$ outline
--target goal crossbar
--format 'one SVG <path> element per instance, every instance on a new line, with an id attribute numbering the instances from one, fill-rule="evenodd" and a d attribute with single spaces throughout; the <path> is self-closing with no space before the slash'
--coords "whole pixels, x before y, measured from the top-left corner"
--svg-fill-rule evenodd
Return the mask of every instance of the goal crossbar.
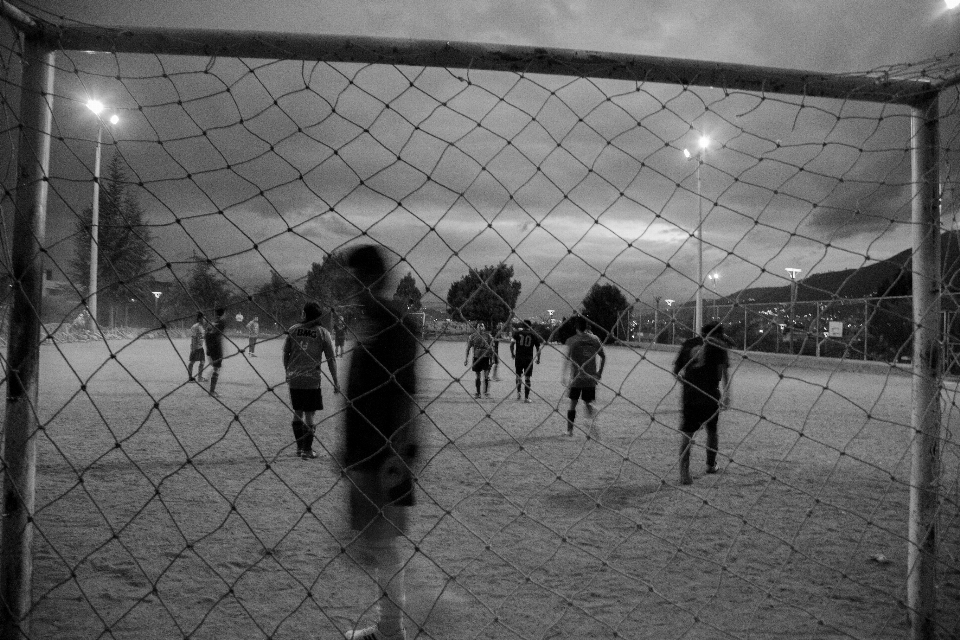
<path id="1" fill-rule="evenodd" d="M 941 89 L 933 79 L 899 79 L 880 74 L 827 74 L 810 71 L 631 54 L 528 46 L 419 39 L 245 31 L 226 31 L 195 29 L 162 29 L 131 27 L 105 27 L 86 25 L 52 25 L 33 22 L 33 35 L 50 49 L 212 57 L 230 57 L 287 60 L 321 60 L 329 62 L 420 66 L 584 77 L 804 96 L 916 106 L 923 103 Z"/>

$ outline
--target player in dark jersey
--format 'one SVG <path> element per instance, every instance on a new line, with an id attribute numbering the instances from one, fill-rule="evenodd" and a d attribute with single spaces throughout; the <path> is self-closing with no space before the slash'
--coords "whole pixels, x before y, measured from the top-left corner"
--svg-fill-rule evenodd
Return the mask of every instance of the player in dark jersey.
<path id="1" fill-rule="evenodd" d="M 716 462 L 719 441 L 718 434 L 718 422 L 720 410 L 729 406 L 730 394 L 729 358 L 722 324 L 712 322 L 703 326 L 701 335 L 688 339 L 683 343 L 675 361 L 673 371 L 681 386 L 681 434 L 679 463 L 681 484 L 692 484 L 689 468 L 690 452 L 695 433 L 703 426 L 707 430 L 707 450 L 706 455 L 707 473 L 716 473 L 720 470 Z"/>
<path id="2" fill-rule="evenodd" d="M 414 480 L 419 454 L 418 418 L 421 412 L 416 400 L 418 347 L 416 326 L 404 319 L 402 311 L 385 297 L 385 264 L 380 252 L 375 246 L 366 245 L 356 249 L 347 257 L 347 264 L 354 274 L 355 284 L 361 287 L 362 321 L 351 361 L 344 426 L 342 463 L 348 478 L 350 523 L 357 535 L 347 551 L 376 581 L 376 605 L 379 615 L 373 626 L 347 632 L 347 639 L 404 640 L 403 607 L 405 602 L 404 569 L 409 559 L 403 557 L 396 538 L 406 535 L 409 513 L 414 503 Z"/>
<path id="3" fill-rule="evenodd" d="M 543 341 L 537 333 L 533 331 L 529 323 L 525 321 L 518 328 L 513 334 L 510 344 L 510 352 L 514 362 L 516 389 L 518 402 L 521 398 L 521 385 L 524 392 L 524 402 L 530 403 L 531 380 L 535 355 L 536 364 L 540 364 L 541 352 Z"/>
<path id="4" fill-rule="evenodd" d="M 216 319 L 213 323 L 209 323 L 206 328 L 204 339 L 209 364 L 213 371 L 210 377 L 209 395 L 217 397 L 216 389 L 224 355 L 224 342 L 226 328 L 225 309 L 220 307 L 215 310 Z"/>
<path id="5" fill-rule="evenodd" d="M 563 367 L 563 384 L 569 388 L 570 405 L 567 414 L 567 435 L 572 436 L 576 418 L 576 409 L 578 401 L 582 399 L 586 408 L 589 436 L 600 441 L 600 433 L 595 418 L 593 403 L 596 397 L 596 388 L 601 378 L 606 361 L 606 356 L 599 338 L 588 330 L 589 324 L 585 317 L 579 316 L 574 319 L 575 334 L 566 340 L 568 365 Z"/>
<path id="6" fill-rule="evenodd" d="M 314 413 L 323 409 L 321 362 L 326 359 L 335 394 L 340 394 L 340 389 L 336 361 L 330 336 L 326 329 L 320 325 L 322 315 L 320 306 L 314 302 L 304 304 L 301 323 L 293 326 L 288 330 L 283 349 L 283 360 L 294 416 L 292 427 L 297 447 L 297 455 L 306 460 L 318 457 L 312 447 L 315 435 Z"/>
<path id="7" fill-rule="evenodd" d="M 485 397 L 489 398 L 490 376 L 494 355 L 494 345 L 492 336 L 485 328 L 484 323 L 478 323 L 475 331 L 470 337 L 467 343 L 464 366 L 468 364 L 471 348 L 473 352 L 473 359 L 472 370 L 475 374 L 476 399 L 481 397 L 481 374 L 483 378 L 483 389 Z"/>

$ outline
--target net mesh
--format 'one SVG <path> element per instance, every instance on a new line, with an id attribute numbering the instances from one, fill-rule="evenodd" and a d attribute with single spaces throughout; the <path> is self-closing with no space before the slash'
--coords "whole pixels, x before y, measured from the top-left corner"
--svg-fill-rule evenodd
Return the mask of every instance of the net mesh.
<path id="1" fill-rule="evenodd" d="M 341 318 L 347 329 L 340 373 L 347 370 L 361 316 L 336 283 L 345 250 L 361 241 L 382 244 L 393 255 L 392 286 L 417 319 L 424 353 L 419 393 L 424 441 L 415 515 L 403 540 L 408 638 L 723 637 L 902 637 L 907 627 L 905 598 L 911 425 L 910 335 L 909 264 L 911 224 L 910 111 L 904 106 L 644 82 L 428 67 L 57 51 L 45 264 L 32 617 L 33 636 L 110 637 L 333 637 L 374 615 L 370 578 L 350 560 L 345 477 L 337 463 L 346 400 L 324 385 L 326 407 L 319 415 L 317 461 L 294 457 L 290 401 L 279 354 L 285 333 L 307 299 L 322 302 L 331 332 Z M 489 398 L 474 399 L 473 374 L 461 365 L 470 320 L 529 318 L 548 338 L 583 309 L 610 340 L 597 402 L 599 438 L 589 436 L 582 409 L 573 437 L 565 436 L 568 401 L 559 381 L 566 351 L 556 339 L 548 342 L 533 373 L 532 403 L 520 403 L 505 338 Z M 733 406 L 720 417 L 720 475 L 703 474 L 704 436 L 694 446 L 694 485 L 678 484 L 677 439 L 679 385 L 671 373 L 677 345 L 693 333 L 700 241 L 706 278 L 704 317 L 723 321 L 733 342 Z M 940 476 L 939 634 L 960 634 L 960 523 L 955 379 L 944 380 Z M 946 349 L 952 350 L 957 201 L 958 91 L 940 97 Z M 186 377 L 194 314 L 226 306 L 229 342 L 216 398 Z M 5 23 L 2 116 L 5 235 L 13 208 L 22 49 Z M 493 291 L 509 314 L 446 304 L 455 285 L 483 267 L 508 269 L 520 292 Z M 98 127 L 102 136 L 97 323 L 88 322 L 92 165 Z M 876 70 L 875 77 L 946 78 L 960 71 L 957 56 Z M 83 104 L 94 95 L 109 107 L 97 118 Z M 256 316 L 261 326 L 255 345 L 247 323 Z M 803 268 L 794 289 L 784 268 Z M 710 135 L 710 147 L 697 151 L 698 136 Z"/>

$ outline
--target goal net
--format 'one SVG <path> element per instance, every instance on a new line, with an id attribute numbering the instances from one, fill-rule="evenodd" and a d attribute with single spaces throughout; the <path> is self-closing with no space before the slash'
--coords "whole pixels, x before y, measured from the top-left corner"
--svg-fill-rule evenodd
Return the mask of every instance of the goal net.
<path id="1" fill-rule="evenodd" d="M 338 378 L 345 382 L 367 319 L 342 282 L 350 249 L 371 242 L 390 255 L 388 294 L 418 326 L 420 447 L 413 512 L 399 546 L 407 589 L 402 606 L 408 638 L 903 638 L 920 611 L 939 638 L 960 635 L 960 450 L 957 443 L 955 282 L 958 266 L 958 57 L 839 76 L 511 47 L 284 35 L 112 30 L 7 16 L 2 25 L 3 339 L 19 336 L 26 308 L 37 318 L 39 334 L 6 345 L 4 373 L 9 386 L 22 383 L 17 352 L 34 349 L 39 362 L 36 405 L 6 421 L 5 487 L 21 498 L 10 458 L 11 427 L 28 423 L 36 460 L 24 626 L 31 637 L 334 638 L 376 618 L 373 576 L 352 557 L 347 476 L 339 463 L 349 396 L 334 394 L 326 361 L 313 460 L 298 457 L 281 351 L 306 302 L 318 302 L 337 349 Z M 706 473 L 707 434 L 697 433 L 691 449 L 692 484 L 680 483 L 680 387 L 673 368 L 681 344 L 708 322 L 721 322 L 729 340 L 731 406 L 719 414 L 718 473 Z M 27 78 L 32 64 L 50 68 L 45 198 L 33 259 L 18 262 L 17 224 L 24 218 L 23 137 L 36 125 Z M 581 314 L 606 344 L 593 420 L 562 384 L 571 319 Z M 224 308 L 226 347 L 214 394 L 190 358 L 192 325 Z M 926 226 L 917 221 L 918 157 L 932 147 L 939 212 Z M 524 321 L 544 339 L 527 390 L 512 358 L 511 337 Z M 498 338 L 491 381 L 470 370 L 468 339 L 479 321 Z M 934 138 L 918 145 L 921 105 L 936 104 Z M 30 299 L 25 272 L 43 275 Z M 932 482 L 917 482 L 918 457 Z M 4 555 L 15 547 L 5 527 Z"/>

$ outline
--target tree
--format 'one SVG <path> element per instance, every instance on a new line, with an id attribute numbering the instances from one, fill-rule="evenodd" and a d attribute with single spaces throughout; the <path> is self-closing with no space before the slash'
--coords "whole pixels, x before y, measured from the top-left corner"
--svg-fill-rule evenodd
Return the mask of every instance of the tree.
<path id="1" fill-rule="evenodd" d="M 98 298 L 111 306 L 143 293 L 136 283 L 149 272 L 151 261 L 151 234 L 145 220 L 145 214 L 129 182 L 120 156 L 115 154 L 109 162 L 105 178 L 101 181 L 97 235 L 98 251 L 97 280 Z M 80 215 L 77 221 L 78 232 L 75 236 L 75 252 L 71 267 L 71 275 L 78 289 L 89 294 L 90 252 L 92 233 L 92 208 L 88 207 Z"/>
<path id="2" fill-rule="evenodd" d="M 346 255 L 342 252 L 333 252 L 326 255 L 321 263 L 313 263 L 307 276 L 304 291 L 307 298 L 320 304 L 324 312 L 324 323 L 328 324 L 330 311 L 337 308 L 339 314 L 344 315 L 340 307 L 349 303 L 354 295 L 355 280 L 346 263 Z"/>
<path id="3" fill-rule="evenodd" d="M 461 321 L 483 322 L 491 328 L 508 321 L 512 315 L 514 307 L 521 291 L 521 283 L 513 279 L 514 267 L 501 263 L 495 266 L 486 266 L 479 270 L 471 268 L 467 275 L 451 285 L 447 295 L 448 313 L 455 319 Z"/>
<path id="4" fill-rule="evenodd" d="M 419 311 L 422 307 L 421 301 L 422 295 L 411 272 L 409 272 L 399 281 L 393 300 L 404 309 L 410 312 L 414 312 Z"/>
<path id="5" fill-rule="evenodd" d="M 295 287 L 276 271 L 271 271 L 270 281 L 260 287 L 254 297 L 254 302 L 269 315 L 269 320 L 276 323 L 282 327 L 290 326 L 298 320 L 303 303 L 303 293 Z"/>
<path id="6" fill-rule="evenodd" d="M 593 330 L 603 342 L 608 342 L 616 338 L 615 329 L 629 311 L 629 304 L 620 289 L 611 283 L 601 284 L 597 283 L 593 285 L 582 302 L 585 317 L 593 324 Z"/>
<path id="7" fill-rule="evenodd" d="M 214 261 L 194 255 L 193 265 L 189 274 L 184 280 L 178 280 L 173 291 L 173 303 L 180 313 L 187 317 L 191 316 L 197 311 L 209 312 L 217 307 L 229 305 L 233 299 L 229 283 L 218 274 Z"/>

